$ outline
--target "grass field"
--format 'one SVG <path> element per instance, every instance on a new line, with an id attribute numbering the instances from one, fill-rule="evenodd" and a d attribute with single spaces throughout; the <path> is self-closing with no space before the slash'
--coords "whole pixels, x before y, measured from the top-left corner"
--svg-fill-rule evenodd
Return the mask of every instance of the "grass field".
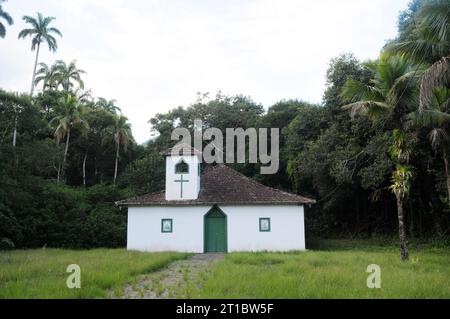
<path id="1" fill-rule="evenodd" d="M 351 241 L 331 241 L 321 249 L 332 247 L 334 250 L 312 251 L 293 253 L 237 253 L 228 255 L 223 262 L 216 264 L 206 278 L 200 291 L 193 288 L 188 294 L 194 298 L 450 298 L 450 248 L 421 247 L 411 250 L 411 261 L 402 263 L 399 259 L 398 248 L 393 246 L 371 246 L 366 243 L 352 244 L 358 248 L 351 249 Z M 366 270 L 369 264 L 378 264 L 381 268 L 381 289 L 368 289 L 366 282 L 369 274 Z"/>
<path id="2" fill-rule="evenodd" d="M 195 281 L 181 297 L 198 298 L 450 298 L 450 249 L 443 247 L 438 248 L 424 245 L 411 247 L 411 261 L 400 263 L 398 248 L 390 243 L 373 245 L 367 242 L 343 241 L 321 241 L 312 247 L 317 250 L 293 253 L 236 253 L 228 254 L 225 259 L 214 264 L 208 270 L 201 273 Z M 173 261 L 187 257 L 187 254 L 167 253 L 148 253 L 130 252 L 120 249 L 101 249 L 85 251 L 55 249 L 0 252 L 0 298 L 104 298 L 109 296 L 108 292 L 112 290 L 119 297 L 126 283 L 134 283 L 140 274 L 151 272 L 166 266 Z M 78 264 L 81 268 L 81 289 L 67 289 L 66 284 L 66 267 L 70 264 Z M 366 269 L 369 264 L 378 264 L 381 268 L 381 289 L 369 289 L 366 285 L 367 276 Z M 202 283 L 201 288 L 197 288 L 198 281 Z"/>
<path id="3" fill-rule="evenodd" d="M 188 254 L 170 253 L 151 253 L 129 252 L 123 249 L 100 249 L 80 251 L 76 250 L 48 249 L 24 250 L 0 252 L 0 298 L 106 298 L 110 290 L 120 292 L 125 284 L 136 279 L 139 274 L 151 272 L 163 267 L 178 259 L 184 258 Z M 81 269 L 81 289 L 67 289 L 66 280 L 69 274 L 65 270 L 69 264 L 78 264 Z"/>

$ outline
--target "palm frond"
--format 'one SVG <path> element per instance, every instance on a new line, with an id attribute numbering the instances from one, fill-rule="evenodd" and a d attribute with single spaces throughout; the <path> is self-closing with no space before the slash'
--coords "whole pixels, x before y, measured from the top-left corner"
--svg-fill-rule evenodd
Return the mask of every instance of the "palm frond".
<path id="1" fill-rule="evenodd" d="M 442 126 L 450 122 L 450 114 L 437 110 L 418 110 L 409 114 L 408 114 L 407 118 L 412 121 L 414 125 L 425 127 Z"/>
<path id="2" fill-rule="evenodd" d="M 3 38 L 6 36 L 6 29 L 4 25 L 0 22 L 0 37 Z"/>
<path id="3" fill-rule="evenodd" d="M 432 100 L 433 96 L 433 92 L 435 88 L 442 87 L 446 87 L 450 81 L 450 56 L 446 56 L 441 59 L 428 68 L 424 73 L 421 83 L 420 88 L 420 108 L 423 110 L 428 108 Z"/>
<path id="4" fill-rule="evenodd" d="M 54 33 L 60 36 L 60 37 L 64 37 L 63 36 L 59 29 L 58 29 L 54 27 L 50 27 L 52 28 L 48 28 L 48 33 Z"/>
<path id="5" fill-rule="evenodd" d="M 36 34 L 38 32 L 34 29 L 24 29 L 19 32 L 18 37 L 19 39 L 24 38 L 28 36 Z"/>
<path id="6" fill-rule="evenodd" d="M 38 22 L 34 17 L 28 16 L 23 16 L 22 19 L 23 20 L 27 23 L 32 25 L 34 29 L 39 29 L 40 26 Z"/>
<path id="7" fill-rule="evenodd" d="M 340 94 L 343 99 L 349 102 L 354 102 L 362 100 L 369 100 L 378 99 L 380 95 L 379 90 L 374 86 L 368 85 L 356 80 L 351 79 L 346 81 Z"/>
<path id="8" fill-rule="evenodd" d="M 12 25 L 14 22 L 13 18 L 6 12 L 2 10 L 1 6 L 0 8 L 0 18 L 2 18 L 10 25 Z"/>
<path id="9" fill-rule="evenodd" d="M 423 23 L 429 26 L 433 33 L 441 40 L 448 40 L 449 29 L 450 6 L 450 2 L 447 0 L 435 0 L 429 3 L 425 3 L 421 9 L 418 14 Z"/>
<path id="10" fill-rule="evenodd" d="M 342 107 L 342 109 L 346 110 L 350 112 L 352 118 L 358 114 L 367 116 L 373 120 L 377 120 L 381 117 L 387 112 L 389 111 L 390 107 L 385 103 L 376 101 L 367 100 L 363 101 L 360 101 L 349 104 Z"/>
<path id="11" fill-rule="evenodd" d="M 423 73 L 423 69 L 419 65 L 416 69 L 403 74 L 395 79 L 394 83 L 391 86 L 386 95 L 386 99 L 388 104 L 393 105 L 398 105 L 401 99 L 405 98 L 405 94 L 408 95 L 415 90 L 418 81 Z"/>
<path id="12" fill-rule="evenodd" d="M 55 21 L 55 17 L 44 17 L 41 19 L 42 23 L 41 21 L 42 26 L 47 27 L 54 19 Z"/>
<path id="13" fill-rule="evenodd" d="M 402 165 L 398 164 L 396 168 L 392 175 L 391 181 L 392 183 L 390 188 L 395 195 L 400 198 L 404 198 L 410 191 L 411 181 L 413 179 L 414 175 L 412 167 L 408 165 Z"/>

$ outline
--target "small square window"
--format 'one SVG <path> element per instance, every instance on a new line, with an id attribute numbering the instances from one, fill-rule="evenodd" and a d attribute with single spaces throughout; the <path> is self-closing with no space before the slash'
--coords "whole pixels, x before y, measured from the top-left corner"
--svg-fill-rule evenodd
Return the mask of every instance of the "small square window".
<path id="1" fill-rule="evenodd" d="M 269 232 L 271 231 L 271 227 L 270 218 L 260 218 L 259 221 L 259 228 L 260 232 Z"/>
<path id="2" fill-rule="evenodd" d="M 162 219 L 161 224 L 161 232 L 164 233 L 171 233 L 173 230 L 173 220 L 171 219 Z"/>

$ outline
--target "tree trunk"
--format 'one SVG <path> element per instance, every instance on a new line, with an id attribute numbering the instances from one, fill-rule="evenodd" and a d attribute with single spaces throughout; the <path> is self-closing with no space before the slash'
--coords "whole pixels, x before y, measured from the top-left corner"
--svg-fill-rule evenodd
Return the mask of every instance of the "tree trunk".
<path id="1" fill-rule="evenodd" d="M 59 167 L 54 166 L 56 171 L 57 171 L 57 183 L 59 186 L 60 182 L 60 177 L 61 165 L 59 161 L 58 166 Z"/>
<path id="2" fill-rule="evenodd" d="M 67 156 L 69 147 L 70 137 L 70 132 L 71 134 L 70 126 L 67 133 L 67 135 L 65 148 L 63 162 L 62 169 L 64 179 L 65 177 L 65 172 Z"/>
<path id="3" fill-rule="evenodd" d="M 86 150 L 83 162 L 83 184 L 85 188 L 86 186 L 86 162 L 88 153 Z"/>
<path id="4" fill-rule="evenodd" d="M 17 134 L 18 115 L 17 111 L 15 114 L 14 126 L 13 139 L 13 144 L 12 144 L 14 148 L 16 146 Z"/>
<path id="5" fill-rule="evenodd" d="M 410 218 L 409 223 L 410 221 L 409 231 L 409 235 L 411 239 L 414 239 L 415 237 L 415 233 L 414 216 L 414 211 L 411 204 L 411 201 L 409 201 L 408 204 L 408 209 Z"/>
<path id="6" fill-rule="evenodd" d="M 34 96 L 33 95 L 35 84 L 35 78 L 36 72 L 38 61 L 39 54 L 40 48 L 40 41 L 37 45 L 36 55 L 35 60 L 34 68 L 33 70 L 32 81 L 30 93 L 30 96 Z"/>
<path id="7" fill-rule="evenodd" d="M 444 145 L 443 150 L 443 155 L 446 178 L 447 186 L 448 200 L 448 204 L 450 208 L 450 179 L 448 163 L 447 153 L 445 147 Z"/>
<path id="8" fill-rule="evenodd" d="M 399 231 L 400 249 L 401 261 L 405 261 L 409 259 L 409 255 L 407 246 L 406 237 L 405 227 L 404 216 L 403 204 L 402 199 L 401 197 L 396 195 L 397 203 L 398 218 L 399 224 Z"/>
<path id="9" fill-rule="evenodd" d="M 66 162 L 68 151 L 69 146 L 70 136 L 71 131 L 69 127 L 67 134 L 66 143 L 65 149 L 63 163 L 63 167 L 66 163 Z"/>
<path id="10" fill-rule="evenodd" d="M 118 168 L 119 153 L 120 147 L 120 142 L 118 139 L 117 143 L 117 147 L 115 163 L 114 181 L 114 186 L 116 183 Z"/>

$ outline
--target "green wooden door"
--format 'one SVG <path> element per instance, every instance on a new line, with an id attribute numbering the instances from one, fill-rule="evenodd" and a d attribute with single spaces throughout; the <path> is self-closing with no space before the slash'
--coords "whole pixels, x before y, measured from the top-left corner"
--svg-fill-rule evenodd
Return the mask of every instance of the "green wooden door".
<path id="1" fill-rule="evenodd" d="M 227 252 L 227 236 L 226 217 L 223 213 L 216 209 L 214 209 L 206 215 L 205 220 L 205 252 Z"/>

